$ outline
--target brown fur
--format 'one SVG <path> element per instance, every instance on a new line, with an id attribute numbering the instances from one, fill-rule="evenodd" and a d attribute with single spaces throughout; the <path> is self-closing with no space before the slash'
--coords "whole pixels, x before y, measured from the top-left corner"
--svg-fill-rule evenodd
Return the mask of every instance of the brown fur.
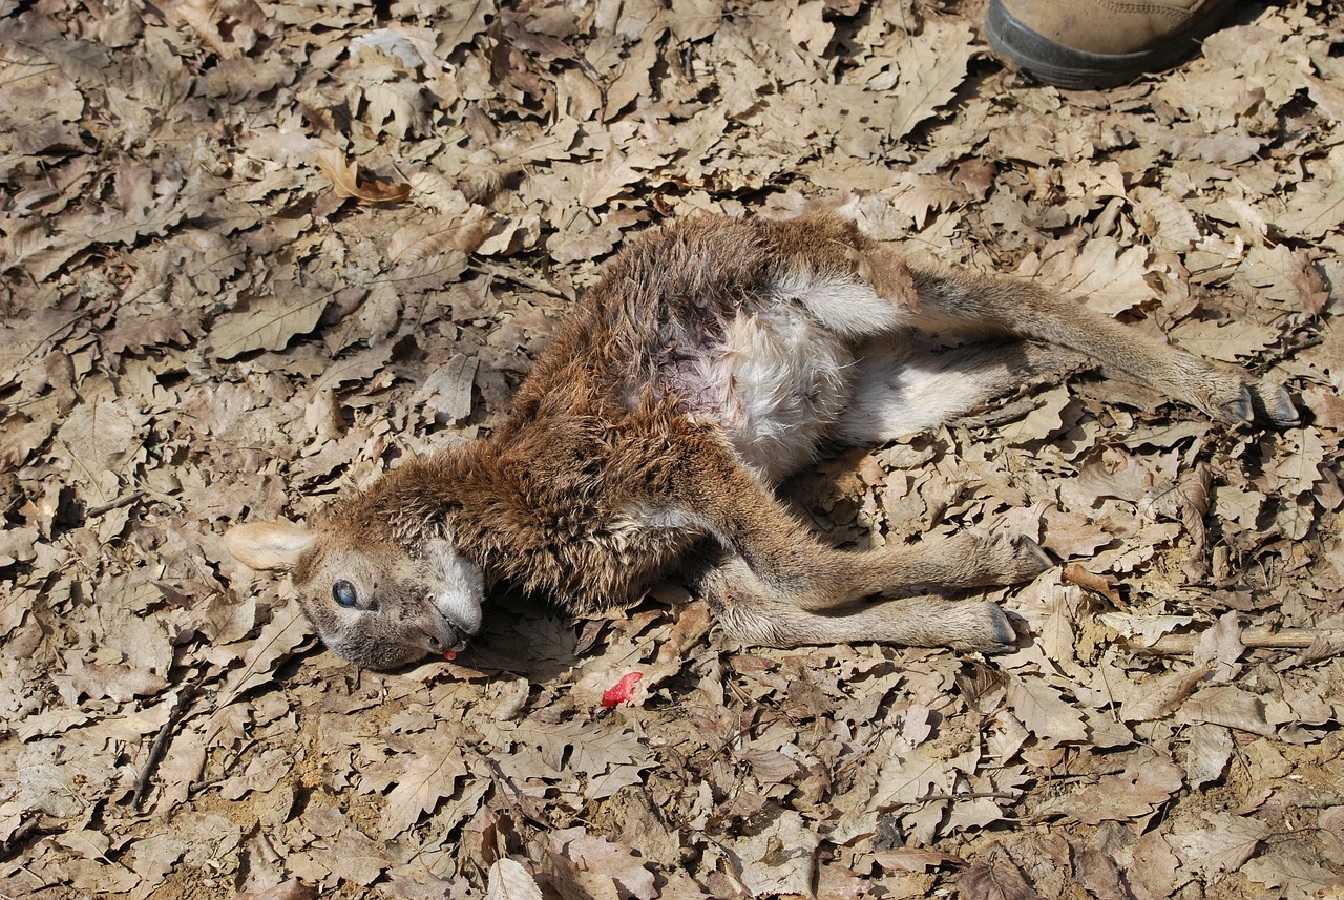
<path id="1" fill-rule="evenodd" d="M 356 663 L 395 666 L 463 637 L 475 627 L 456 613 L 436 613 L 425 597 L 453 588 L 429 560 L 432 547 L 450 548 L 493 583 L 506 580 L 579 614 L 630 601 L 654 580 L 679 567 L 714 607 L 727 631 L 747 641 L 780 645 L 865 640 L 994 650 L 1015 640 L 998 607 L 937 597 L 946 590 L 1027 580 L 1049 563 L 1032 541 L 994 534 L 965 534 L 946 541 L 855 553 L 820 544 L 774 497 L 769 480 L 787 474 L 746 462 L 736 434 L 734 379 L 704 379 L 705 365 L 746 350 L 722 349 L 744 320 L 773 322 L 786 336 L 814 334 L 844 362 L 823 374 L 846 380 L 850 406 L 886 404 L 887 383 L 864 383 L 866 367 L 878 352 L 906 353 L 912 331 L 958 332 L 1050 342 L 1056 350 L 1015 341 L 932 358 L 971 399 L 984 399 L 1046 358 L 1074 351 L 1226 421 L 1296 421 L 1292 404 L 1281 389 L 1259 387 L 1236 370 L 1205 362 L 1019 281 L 910 269 L 897 255 L 862 236 L 852 223 L 823 212 L 785 223 L 701 217 L 638 237 L 618 256 L 549 346 L 520 390 L 507 423 L 487 438 L 403 465 L 360 495 L 333 506 L 315 531 L 273 526 L 243 526 L 228 535 L 236 556 L 252 565 L 291 568 L 307 609 L 327 642 Z M 881 440 L 882 426 L 850 420 L 810 395 L 797 397 L 801 420 L 782 423 L 839 439 Z M 360 614 L 332 608 L 332 583 L 359 581 Z M 936 592 L 877 604 L 865 598 L 914 591 Z M 939 417 L 961 410 L 927 401 Z M 798 299 L 780 298 L 797 283 L 806 289 Z M 919 413 L 923 398 L 900 398 Z M 800 438 L 804 457 L 815 443 Z"/>

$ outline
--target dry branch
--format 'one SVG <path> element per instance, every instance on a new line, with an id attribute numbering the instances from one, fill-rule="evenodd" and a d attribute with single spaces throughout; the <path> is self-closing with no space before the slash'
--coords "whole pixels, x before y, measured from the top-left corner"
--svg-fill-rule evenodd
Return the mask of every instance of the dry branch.
<path id="1" fill-rule="evenodd" d="M 1280 649 L 1303 650 L 1306 658 L 1315 659 L 1336 655 L 1344 650 L 1344 629 L 1326 629 L 1250 627 L 1241 632 L 1240 641 L 1247 649 Z M 1143 645 L 1131 640 L 1126 646 L 1131 652 L 1160 655 L 1188 655 L 1194 652 L 1203 632 L 1165 634 L 1150 645 Z"/>

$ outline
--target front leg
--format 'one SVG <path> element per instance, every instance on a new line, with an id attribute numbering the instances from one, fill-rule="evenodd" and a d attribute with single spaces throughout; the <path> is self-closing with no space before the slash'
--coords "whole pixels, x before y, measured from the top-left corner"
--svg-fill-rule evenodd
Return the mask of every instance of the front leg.
<path id="1" fill-rule="evenodd" d="M 755 478 L 711 429 L 683 439 L 668 496 L 682 509 L 691 511 L 699 526 L 744 563 L 775 600 L 802 611 L 831 611 L 868 596 L 1019 583 L 1029 580 L 1052 564 L 1035 542 L 986 531 L 968 532 L 944 540 L 866 551 L 844 551 L 823 545 Z"/>
<path id="2" fill-rule="evenodd" d="M 934 597 L 915 597 L 884 602 L 854 604 L 850 609 L 821 613 L 802 609 L 780 598 L 740 557 L 730 555 L 706 563 L 690 577 L 691 587 L 709 603 L 725 633 L 747 644 L 780 647 L 872 642 L 905 646 L 936 647 L 985 652 L 1001 652 L 1011 649 L 1017 637 L 1003 610 L 992 603 L 977 601 L 950 601 Z"/>

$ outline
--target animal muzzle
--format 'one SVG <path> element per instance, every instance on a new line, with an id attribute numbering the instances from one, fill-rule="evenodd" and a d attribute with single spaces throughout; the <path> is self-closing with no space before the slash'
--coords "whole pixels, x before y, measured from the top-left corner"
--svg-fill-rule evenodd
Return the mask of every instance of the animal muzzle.
<path id="1" fill-rule="evenodd" d="M 469 638 L 479 631 L 480 621 L 478 616 L 469 622 L 460 621 L 456 608 L 444 609 L 444 605 L 432 594 L 426 597 L 423 613 L 419 623 L 423 644 L 428 652 L 438 655 L 455 652 L 462 649 Z"/>

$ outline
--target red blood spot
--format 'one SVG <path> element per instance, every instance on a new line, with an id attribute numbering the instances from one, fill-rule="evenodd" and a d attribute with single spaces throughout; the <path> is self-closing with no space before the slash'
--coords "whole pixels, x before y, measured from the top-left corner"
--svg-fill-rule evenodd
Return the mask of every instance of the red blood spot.
<path id="1" fill-rule="evenodd" d="M 443 652 L 443 658 L 448 661 L 454 661 L 457 655 L 456 651 L 449 650 Z"/>
<path id="2" fill-rule="evenodd" d="M 621 703 L 629 703 L 635 686 L 644 677 L 641 672 L 635 671 L 627 674 L 614 686 L 602 694 L 601 705 L 605 708 L 611 708 Z"/>

